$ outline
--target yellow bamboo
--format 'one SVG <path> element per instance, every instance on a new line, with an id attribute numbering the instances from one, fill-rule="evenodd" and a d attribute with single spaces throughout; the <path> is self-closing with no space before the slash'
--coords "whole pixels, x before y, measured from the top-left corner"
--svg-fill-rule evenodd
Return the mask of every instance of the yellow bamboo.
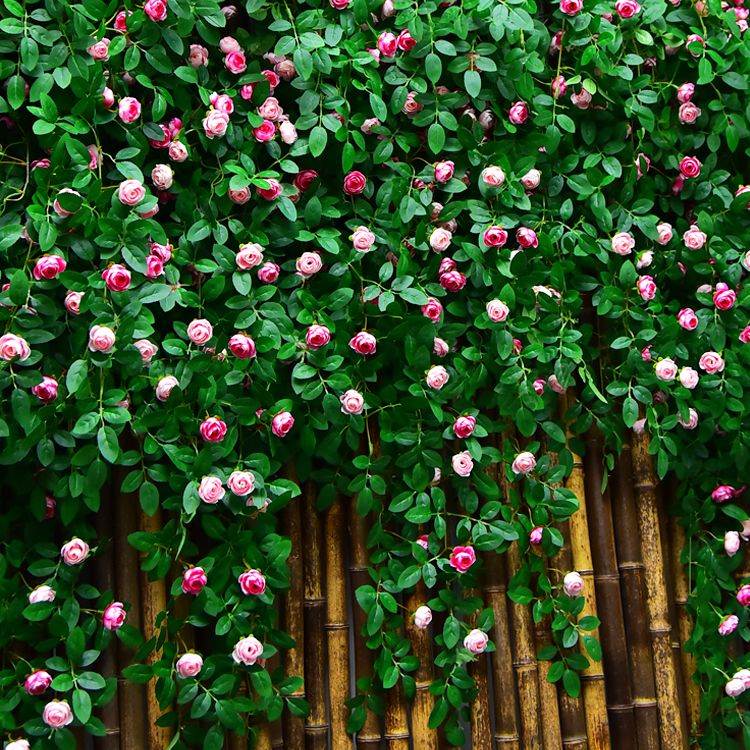
<path id="1" fill-rule="evenodd" d="M 471 744 L 472 750 L 493 750 L 493 743 L 489 703 L 489 688 L 487 671 L 488 665 L 486 656 L 482 653 L 469 666 L 469 672 L 476 683 L 478 693 L 470 707 Z"/>
<path id="2" fill-rule="evenodd" d="M 407 715 L 403 691 L 400 681 L 394 687 L 389 690 L 386 696 L 385 723 L 385 737 L 387 750 L 409 750 L 409 732 Z"/>
<path id="3" fill-rule="evenodd" d="M 671 627 L 668 614 L 667 589 L 656 495 L 656 479 L 648 450 L 649 442 L 647 433 L 633 435 L 632 446 L 636 500 L 646 587 L 651 636 L 657 699 L 659 709 L 662 750 L 681 750 L 686 747 L 687 737 L 680 710 L 679 693 L 673 652 L 671 644 Z"/>

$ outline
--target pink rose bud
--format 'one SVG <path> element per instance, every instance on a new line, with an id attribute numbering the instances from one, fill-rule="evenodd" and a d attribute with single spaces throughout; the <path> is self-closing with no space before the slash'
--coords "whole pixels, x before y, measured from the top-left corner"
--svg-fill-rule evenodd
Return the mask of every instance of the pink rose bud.
<path id="1" fill-rule="evenodd" d="M 240 50 L 232 51 L 225 55 L 224 62 L 228 71 L 235 74 L 242 74 L 247 68 L 245 53 Z"/>
<path id="2" fill-rule="evenodd" d="M 266 588 L 266 581 L 264 576 L 259 570 L 253 569 L 248 569 L 239 576 L 238 581 L 243 594 L 248 595 L 259 595 L 263 594 Z"/>
<path id="3" fill-rule="evenodd" d="M 450 376 L 447 370 L 441 365 L 433 365 L 427 372 L 425 378 L 427 385 L 431 388 L 438 390 L 442 389 L 448 381 Z"/>
<path id="4" fill-rule="evenodd" d="M 130 207 L 139 205 L 145 198 L 145 189 L 143 185 L 139 180 L 133 179 L 129 179 L 120 183 L 118 190 L 118 198 L 122 204 Z"/>
<path id="5" fill-rule="evenodd" d="M 505 181 L 505 174 L 501 168 L 497 166 L 491 166 L 484 168 L 481 174 L 481 181 L 488 187 L 493 188 L 497 188 L 503 185 Z"/>
<path id="6" fill-rule="evenodd" d="M 361 414 L 364 409 L 364 398 L 359 392 L 353 389 L 349 389 L 340 397 L 341 409 L 342 414 L 357 415 Z"/>
<path id="7" fill-rule="evenodd" d="M 315 170 L 309 169 L 301 170 L 295 177 L 292 184 L 301 192 L 306 192 L 317 178 L 318 174 Z"/>
<path id="8" fill-rule="evenodd" d="M 654 258 L 653 251 L 648 250 L 639 254 L 638 258 L 636 262 L 636 269 L 640 271 L 651 266 L 653 262 Z"/>
<path id="9" fill-rule="evenodd" d="M 712 500 L 715 502 L 720 504 L 733 499 L 737 494 L 737 492 L 733 486 L 727 485 L 718 485 L 712 492 Z"/>
<path id="10" fill-rule="evenodd" d="M 428 550 L 428 538 L 429 538 L 427 534 L 423 534 L 416 539 L 415 543 L 422 547 L 424 550 Z"/>
<path id="11" fill-rule="evenodd" d="M 453 177 L 454 171 L 454 162 L 450 161 L 445 161 L 441 162 L 438 162 L 435 167 L 435 180 L 439 183 L 446 183 Z"/>
<path id="12" fill-rule="evenodd" d="M 658 233 L 658 237 L 657 241 L 660 245 L 664 245 L 668 244 L 672 237 L 673 233 L 672 227 L 669 223 L 663 222 L 658 224 L 656 228 Z"/>
<path id="13" fill-rule="evenodd" d="M 348 195 L 356 195 L 361 193 L 365 190 L 367 183 L 366 177 L 360 171 L 353 171 L 348 173 L 344 179 L 343 188 L 344 193 Z"/>
<path id="14" fill-rule="evenodd" d="M 374 336 L 367 332 L 363 331 L 356 334 L 349 342 L 349 347 L 359 354 L 365 356 L 375 355 L 377 348 L 377 342 Z"/>
<path id="15" fill-rule="evenodd" d="M 433 353 L 441 358 L 447 356 L 450 350 L 448 343 L 441 338 L 435 336 L 433 343 Z M 750 327 L 747 329 L 750 330 Z"/>
<path id="16" fill-rule="evenodd" d="M 130 124 L 139 118 L 141 114 L 141 105 L 139 101 L 132 97 L 126 97 L 121 99 L 118 105 L 118 115 L 123 123 Z"/>
<path id="17" fill-rule="evenodd" d="M 533 388 L 536 393 L 541 396 L 545 389 L 546 381 L 542 378 L 533 380 Z"/>
<path id="18" fill-rule="evenodd" d="M 611 250 L 617 254 L 625 256 L 630 254 L 635 246 L 635 240 L 628 232 L 621 232 L 614 236 L 611 241 Z"/>
<path id="19" fill-rule="evenodd" d="M 486 633 L 478 629 L 472 629 L 464 639 L 463 644 L 465 648 L 475 655 L 484 653 L 488 644 L 489 639 Z"/>
<path id="20" fill-rule="evenodd" d="M 685 102 L 679 107 L 678 114 L 679 121 L 683 124 L 694 124 L 703 112 L 693 102 Z"/>
<path id="21" fill-rule="evenodd" d="M 450 246 L 452 239 L 452 233 L 444 228 L 441 227 L 434 229 L 430 235 L 429 240 L 430 247 L 436 252 L 441 252 L 445 250 Z"/>
<path id="22" fill-rule="evenodd" d="M 169 146 L 169 151 L 168 151 L 170 159 L 178 163 L 183 162 L 187 159 L 188 155 L 187 149 L 185 145 L 179 141 L 173 141 Z"/>
<path id="23" fill-rule="evenodd" d="M 680 369 L 679 376 L 680 385 L 692 391 L 697 386 L 700 377 L 698 372 L 694 369 L 690 367 L 684 367 Z"/>
<path id="24" fill-rule="evenodd" d="M 560 0 L 560 8 L 561 12 L 567 15 L 575 15 L 580 12 L 583 8 L 583 0 Z"/>
<path id="25" fill-rule="evenodd" d="M 750 670 L 746 669 L 741 669 L 733 675 L 733 679 L 741 680 L 746 691 L 750 686 Z"/>
<path id="26" fill-rule="evenodd" d="M 251 197 L 251 192 L 249 187 L 246 187 L 236 190 L 229 189 L 227 194 L 232 202 L 238 205 L 243 205 L 249 201 Z"/>
<path id="27" fill-rule="evenodd" d="M 397 37 L 392 32 L 382 32 L 379 37 L 377 43 L 377 47 L 381 54 L 386 57 L 393 57 L 397 51 L 398 43 Z"/>
<path id="28" fill-rule="evenodd" d="M 251 494 L 255 488 L 255 476 L 252 472 L 246 471 L 234 470 L 227 481 L 227 485 L 232 493 L 239 497 L 245 497 Z"/>
<path id="29" fill-rule="evenodd" d="M 234 647 L 232 654 L 232 658 L 236 664 L 242 664 L 246 666 L 253 666 L 263 654 L 263 646 L 259 640 L 252 636 L 248 636 L 239 640 Z"/>
<path id="30" fill-rule="evenodd" d="M 37 670 L 27 676 L 24 683 L 24 689 L 28 695 L 39 695 L 44 693 L 49 687 L 52 681 L 51 675 L 47 672 L 43 670 Z"/>
<path id="31" fill-rule="evenodd" d="M 291 430 L 295 422 L 293 415 L 287 411 L 282 411 L 274 416 L 272 420 L 272 431 L 274 435 L 280 438 L 284 438 Z"/>
<path id="32" fill-rule="evenodd" d="M 701 167 L 700 161 L 696 157 L 686 156 L 680 161 L 679 167 L 681 176 L 686 179 L 698 177 L 700 175 Z"/>
<path id="33" fill-rule="evenodd" d="M 529 540 L 530 544 L 536 546 L 542 543 L 543 535 L 544 530 L 542 526 L 535 526 L 531 531 L 529 535 Z"/>
<path id="34" fill-rule="evenodd" d="M 270 142 L 275 137 L 276 131 L 276 125 L 270 120 L 264 120 L 262 124 L 253 129 L 253 135 L 256 141 L 263 143 Z"/>
<path id="35" fill-rule="evenodd" d="M 718 633 L 722 636 L 731 635 L 737 627 L 739 623 L 739 618 L 735 615 L 729 615 L 723 618 L 718 628 Z"/>
<path id="36" fill-rule="evenodd" d="M 472 416 L 459 416 L 454 422 L 453 427 L 453 431 L 456 436 L 461 439 L 465 439 L 469 437 L 473 434 L 476 424 L 476 418 Z"/>
<path id="37" fill-rule="evenodd" d="M 187 335 L 192 342 L 198 345 L 206 344 L 213 336 L 213 329 L 211 323 L 205 319 L 195 319 L 187 326 Z"/>
<path id="38" fill-rule="evenodd" d="M 557 99 L 563 96 L 567 93 L 567 85 L 566 80 L 563 75 L 558 75 L 552 80 L 551 85 L 552 96 Z"/>
<path id="39" fill-rule="evenodd" d="M 406 52 L 410 51 L 415 46 L 417 42 L 411 35 L 408 29 L 403 29 L 399 34 L 397 40 L 397 45 L 399 50 Z"/>
<path id="40" fill-rule="evenodd" d="M 158 164 L 152 169 L 151 178 L 153 183 L 157 190 L 167 190 L 172 187 L 174 173 L 171 167 L 166 164 Z"/>
<path id="41" fill-rule="evenodd" d="M 424 316 L 436 323 L 440 320 L 443 310 L 441 303 L 437 300 L 433 298 L 428 298 L 428 302 L 421 307 L 421 311 Z"/>
<path id="42" fill-rule="evenodd" d="M 66 261 L 61 256 L 55 255 L 46 255 L 41 257 L 37 260 L 33 269 L 33 275 L 36 280 L 51 280 L 55 278 L 66 269 L 67 265 Z"/>
<path id="43" fill-rule="evenodd" d="M 529 114 L 528 108 L 525 102 L 519 101 L 513 105 L 509 111 L 509 118 L 510 122 L 516 125 L 522 125 L 528 120 Z"/>
<path id="44" fill-rule="evenodd" d="M 693 331 L 698 327 L 699 321 L 693 309 L 689 308 L 682 308 L 677 315 L 679 325 L 684 329 L 688 331 Z"/>
<path id="45" fill-rule="evenodd" d="M 746 606 L 750 605 L 750 585 L 744 584 L 738 591 L 736 595 L 737 600 L 741 606 Z"/>
<path id="46" fill-rule="evenodd" d="M 319 253 L 315 252 L 305 252 L 296 260 L 296 268 L 297 272 L 302 278 L 306 279 L 310 278 L 321 270 L 323 266 Z"/>
<path id="47" fill-rule="evenodd" d="M 87 51 L 92 58 L 97 61 L 107 61 L 109 58 L 108 50 L 111 42 L 108 38 L 103 38 L 103 39 L 88 47 Z"/>
<path id="48" fill-rule="evenodd" d="M 504 322 L 507 318 L 510 312 L 508 307 L 505 303 L 498 299 L 492 299 L 486 305 L 486 312 L 490 320 L 495 323 Z"/>
<path id="49" fill-rule="evenodd" d="M 699 367 L 709 374 L 716 374 L 722 372 L 725 366 L 725 363 L 722 357 L 718 353 L 711 351 L 709 351 L 700 356 L 699 363 Z"/>
<path id="50" fill-rule="evenodd" d="M 103 616 L 103 624 L 104 628 L 111 631 L 119 629 L 124 624 L 126 617 L 124 606 L 121 602 L 112 602 L 105 610 Z"/>
<path id="51" fill-rule="evenodd" d="M 229 124 L 229 115 L 223 111 L 213 109 L 208 111 L 202 122 L 204 132 L 207 138 L 211 139 L 225 135 Z"/>
<path id="52" fill-rule="evenodd" d="M 363 226 L 359 226 L 354 232 L 351 237 L 354 249 L 360 252 L 366 252 L 370 251 L 375 242 L 375 235 L 370 230 Z"/>
<path id="53" fill-rule="evenodd" d="M 683 240 L 685 247 L 689 250 L 693 251 L 701 249 L 705 244 L 707 240 L 707 235 L 699 229 L 696 225 L 692 225 L 683 235 Z"/>
<path id="54" fill-rule="evenodd" d="M 526 227 L 520 227 L 516 233 L 516 239 L 520 247 L 525 249 L 538 247 L 538 238 L 536 233 L 533 229 Z"/>
<path id="55" fill-rule="evenodd" d="M 678 369 L 676 363 L 670 358 L 665 358 L 658 361 L 655 366 L 655 373 L 657 378 L 665 382 L 673 381 L 677 377 Z"/>
<path id="56" fill-rule="evenodd" d="M 484 231 L 483 236 L 484 244 L 489 247 L 502 247 L 506 244 L 508 236 L 507 231 L 500 226 L 494 225 Z"/>
<path id="57" fill-rule="evenodd" d="M 110 109 L 114 106 L 115 102 L 115 96 L 113 91 L 109 87 L 105 86 L 103 90 L 101 95 L 103 104 L 106 108 Z"/>
<path id="58" fill-rule="evenodd" d="M 161 378 L 158 382 L 155 389 L 155 394 L 158 400 L 164 402 L 168 400 L 173 389 L 178 386 L 179 382 L 175 376 L 171 375 L 168 375 Z"/>
<path id="59" fill-rule="evenodd" d="M 207 584 L 207 575 L 202 567 L 193 567 L 186 569 L 183 575 L 183 580 L 181 586 L 182 590 L 185 594 L 198 595 Z"/>
<path id="60" fill-rule="evenodd" d="M 88 557 L 90 550 L 89 545 L 79 538 L 75 537 L 63 545 L 60 552 L 63 561 L 67 566 L 79 565 Z"/>
<path id="61" fill-rule="evenodd" d="M 716 285 L 716 289 L 713 295 L 713 302 L 717 309 L 724 311 L 732 308 L 736 301 L 736 293 L 729 288 L 727 284 L 721 282 Z"/>
<path id="62" fill-rule="evenodd" d="M 474 466 L 472 457 L 467 450 L 454 455 L 451 461 L 454 472 L 461 477 L 466 477 L 470 476 Z"/>
<path id="63" fill-rule="evenodd" d="M 725 692 L 727 696 L 732 697 L 737 697 L 741 695 L 745 690 L 745 685 L 742 679 L 733 678 L 725 684 Z"/>
<path id="64" fill-rule="evenodd" d="M 432 620 L 432 611 L 428 606 L 424 605 L 418 607 L 414 614 L 414 624 L 417 629 L 424 630 L 429 626 Z"/>
<path id="65" fill-rule="evenodd" d="M 28 596 L 28 600 L 30 604 L 34 604 L 44 602 L 50 602 L 54 601 L 56 597 L 56 593 L 54 589 L 47 585 L 42 585 L 31 591 Z"/>
<path id="66" fill-rule="evenodd" d="M 455 270 L 440 275 L 439 280 L 441 285 L 446 291 L 457 292 L 461 290 L 466 285 L 466 278 L 464 274 Z"/>
<path id="67" fill-rule="evenodd" d="M 694 95 L 695 91 L 695 85 L 692 83 L 683 83 L 678 89 L 677 94 L 677 98 L 680 103 L 683 104 L 690 101 Z"/>
<path id="68" fill-rule="evenodd" d="M 45 724 L 54 729 L 59 729 L 69 725 L 73 722 L 74 718 L 72 710 L 67 701 L 62 701 L 54 700 L 46 704 L 43 711 L 42 718 Z"/>
<path id="69" fill-rule="evenodd" d="M 747 325 L 742 331 L 739 335 L 739 340 L 743 343 L 750 343 L 750 325 Z"/>
<path id="70" fill-rule="evenodd" d="M 216 504 L 226 495 L 220 478 L 213 476 L 204 476 L 201 481 L 198 488 L 198 494 L 202 501 L 209 504 Z"/>
<path id="71" fill-rule="evenodd" d="M 239 252 L 235 255 L 235 260 L 237 267 L 243 270 L 249 270 L 260 265 L 263 261 L 263 249 L 258 243 L 246 243 L 239 246 Z"/>
<path id="72" fill-rule="evenodd" d="M 268 284 L 273 283 L 278 279 L 280 272 L 280 268 L 276 263 L 270 262 L 265 262 L 258 271 L 257 275 L 259 280 L 263 283 L 267 283 Z"/>
<path id="73" fill-rule="evenodd" d="M 149 255 L 146 259 L 146 269 L 145 276 L 150 279 L 155 279 L 162 275 L 164 271 L 164 261 L 156 255 Z"/>
<path id="74" fill-rule="evenodd" d="M 690 34 L 686 40 L 686 46 L 690 54 L 694 57 L 701 57 L 703 53 L 703 48 L 705 48 L 705 40 L 697 34 Z M 700 46 L 700 49 L 690 49 L 694 46 L 696 47 Z"/>
<path id="75" fill-rule="evenodd" d="M 631 18 L 640 12 L 641 8 L 640 4 L 634 0 L 616 0 L 615 6 L 615 10 L 620 17 L 624 19 L 628 19 Z"/>
<path id="76" fill-rule="evenodd" d="M 531 169 L 521 177 L 521 184 L 528 190 L 533 190 L 539 187 L 541 179 L 541 172 L 536 169 Z"/>
<path id="77" fill-rule="evenodd" d="M 208 51 L 204 46 L 196 44 L 190 44 L 188 61 L 193 68 L 198 68 L 207 65 L 208 61 Z"/>
<path id="78" fill-rule="evenodd" d="M 217 417 L 209 417 L 201 423 L 199 430 L 202 438 L 207 442 L 221 442 L 226 435 L 227 429 L 226 423 Z"/>
<path id="79" fill-rule="evenodd" d="M 167 16 L 167 6 L 164 0 L 146 0 L 144 7 L 144 12 L 152 21 L 159 22 L 165 20 Z"/>
<path id="80" fill-rule="evenodd" d="M 203 660 L 200 655 L 192 652 L 188 652 L 179 657 L 175 665 L 175 669 L 178 676 L 184 679 L 197 677 L 201 670 L 203 665 Z"/>
<path id="81" fill-rule="evenodd" d="M 457 546 L 453 548 L 449 561 L 449 565 L 461 573 L 465 573 L 476 561 L 476 556 L 473 547 L 469 546 Z"/>
<path id="82" fill-rule="evenodd" d="M 657 289 L 656 285 L 652 276 L 648 275 L 640 276 L 637 282 L 637 288 L 640 295 L 644 301 L 650 301 L 654 299 L 656 295 Z"/>
<path id="83" fill-rule="evenodd" d="M 735 531 L 727 531 L 724 536 L 724 549 L 728 556 L 732 557 L 740 550 L 741 542 L 739 532 Z"/>
<path id="84" fill-rule="evenodd" d="M 42 401 L 48 403 L 56 399 L 58 392 L 58 384 L 55 379 L 44 375 L 42 382 L 31 387 L 32 394 Z"/>
<path id="85" fill-rule="evenodd" d="M 131 273 L 126 267 L 120 264 L 114 264 L 101 273 L 101 275 L 107 286 L 111 291 L 120 292 L 127 290 L 131 283 Z"/>
<path id="86" fill-rule="evenodd" d="M 527 475 L 535 469 L 536 465 L 536 459 L 533 453 L 527 451 L 521 453 L 516 456 L 512 464 L 512 471 L 517 475 Z"/>
<path id="87" fill-rule="evenodd" d="M 220 94 L 213 92 L 209 98 L 210 103 L 215 109 L 230 115 L 234 112 L 234 103 L 230 95 L 224 94 Z"/>
<path id="88" fill-rule="evenodd" d="M 256 348 L 254 340 L 250 337 L 244 334 L 235 334 L 229 339 L 228 348 L 233 355 L 240 359 L 250 359 L 256 357 Z"/>
<path id="89" fill-rule="evenodd" d="M 311 326 L 306 333 L 306 345 L 312 350 L 317 350 L 327 345 L 330 341 L 330 330 L 325 326 L 316 324 Z"/>
<path id="90" fill-rule="evenodd" d="M 563 579 L 563 587 L 565 594 L 571 597 L 577 597 L 582 593 L 584 586 L 584 582 L 581 576 L 578 572 L 568 572 Z"/>
<path id="91" fill-rule="evenodd" d="M 588 109 L 592 101 L 592 94 L 586 90 L 582 88 L 580 92 L 571 94 L 571 103 L 578 108 L 582 110 Z M 636 162 L 639 169 L 640 169 L 640 158 L 637 158 Z M 575 2 L 579 2 L 581 0 L 572 0 Z M 646 164 L 646 171 L 648 168 L 648 164 Z"/>

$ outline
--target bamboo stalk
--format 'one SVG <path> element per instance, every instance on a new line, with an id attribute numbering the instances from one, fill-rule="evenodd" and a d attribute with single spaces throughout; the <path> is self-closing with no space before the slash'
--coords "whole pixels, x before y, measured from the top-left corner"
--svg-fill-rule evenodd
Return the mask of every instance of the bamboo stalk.
<path id="1" fill-rule="evenodd" d="M 347 599 L 344 549 L 341 544 L 345 541 L 345 529 L 343 505 L 338 497 L 326 513 L 325 524 L 326 595 L 326 625 L 329 684 L 329 705 L 331 728 L 331 750 L 350 750 L 352 743 L 346 731 L 348 712 L 345 702 L 349 696 L 350 675 L 349 664 L 349 626 L 347 616 Z"/>
<path id="2" fill-rule="evenodd" d="M 573 456 L 573 469 L 565 484 L 568 489 L 574 492 L 580 503 L 579 510 L 569 519 L 572 556 L 574 567 L 585 581 L 584 596 L 585 604 L 580 616 L 597 616 L 597 607 L 596 594 L 593 578 L 593 567 L 588 526 L 588 518 L 583 467 L 581 459 L 575 452 L 571 451 Z M 589 747 L 593 750 L 608 750 L 610 743 L 604 676 L 601 663 L 589 659 L 589 666 L 581 673 L 582 689 L 586 720 L 586 730 Z M 564 414 L 573 400 L 575 395 L 569 391 L 560 403 Z M 598 631 L 594 630 L 590 634 L 598 638 Z M 583 654 L 585 654 L 583 644 L 579 642 Z M 568 439 L 572 435 L 567 428 Z"/>
<path id="3" fill-rule="evenodd" d="M 433 695 L 428 691 L 433 678 L 431 651 L 431 638 L 429 630 L 421 630 L 415 627 L 412 615 L 415 610 L 427 601 L 427 593 L 424 582 L 420 580 L 417 585 L 414 592 L 409 598 L 406 605 L 408 612 L 406 624 L 406 633 L 412 644 L 412 652 L 419 661 L 419 666 L 415 675 L 416 685 L 416 693 L 411 706 L 411 722 L 413 750 L 437 750 L 439 746 L 437 732 L 428 728 L 429 716 L 434 706 L 435 700 Z"/>
<path id="4" fill-rule="evenodd" d="M 326 750 L 328 746 L 329 727 L 326 711 L 326 656 L 323 629 L 325 617 L 325 601 L 322 588 L 323 574 L 321 555 L 322 541 L 321 521 L 315 505 L 315 488 L 309 481 L 303 488 L 304 515 L 306 520 L 306 543 L 304 547 L 304 586 L 305 676 L 307 697 L 310 707 L 310 712 L 305 722 L 305 750 Z"/>
<path id="5" fill-rule="evenodd" d="M 472 750 L 493 750 L 493 743 L 489 702 L 488 663 L 486 655 L 480 654 L 469 666 L 469 673 L 476 682 L 478 693 L 470 707 L 471 743 Z"/>
<path id="6" fill-rule="evenodd" d="M 372 584 L 368 573 L 367 530 L 367 520 L 356 512 L 357 500 L 356 496 L 351 499 L 349 507 L 349 528 L 351 544 L 350 568 L 351 597 L 354 602 L 354 592 L 361 586 Z M 362 634 L 367 622 L 367 617 L 362 608 L 355 604 L 353 608 L 353 616 L 355 651 L 355 669 L 356 679 L 367 677 L 371 678 L 374 672 L 374 652 L 366 647 L 365 639 Z M 374 712 L 367 710 L 364 726 L 356 735 L 356 746 L 363 749 L 380 747 L 382 737 L 379 718 Z"/>
<path id="7" fill-rule="evenodd" d="M 671 626 L 669 622 L 666 581 L 655 489 L 656 481 L 650 456 L 648 452 L 648 436 L 644 433 L 640 435 L 633 435 L 632 452 L 634 470 L 635 492 L 646 586 L 646 599 L 649 616 L 657 699 L 660 719 L 660 733 L 663 750 L 682 750 L 686 745 L 687 738 L 680 711 L 676 672 L 671 643 Z"/>
<path id="8" fill-rule="evenodd" d="M 552 663 L 548 661 L 538 661 L 537 665 L 538 673 L 538 684 L 540 704 L 540 717 L 542 746 L 547 750 L 552 750 L 563 746 L 560 712 L 558 708 L 558 699 L 557 686 L 548 680 L 548 675 Z M 545 646 L 552 643 L 550 617 L 544 617 L 534 626 L 535 645 L 538 652 Z"/>
<path id="9" fill-rule="evenodd" d="M 141 573 L 141 604 L 143 633 L 147 641 L 157 636 L 158 632 L 156 621 L 159 615 L 166 610 L 166 584 L 163 578 L 151 582 L 146 575 Z M 169 746 L 172 736 L 172 727 L 163 727 L 156 724 L 157 719 L 162 715 L 155 692 L 155 680 L 151 680 L 147 685 L 146 704 L 146 715 L 147 719 L 146 734 L 146 750 L 161 750 Z M 161 509 L 157 509 L 153 516 L 149 516 L 138 508 L 140 530 L 149 533 L 155 533 L 162 529 Z M 152 663 L 160 658 L 159 652 L 153 651 L 148 658 L 148 662 Z"/>
<path id="10" fill-rule="evenodd" d="M 264 724 L 258 727 L 255 750 L 272 750 L 271 731 L 270 724 Z"/>
<path id="11" fill-rule="evenodd" d="M 625 444 L 623 448 L 614 473 L 613 490 L 616 496 L 612 506 L 616 539 L 616 549 L 621 580 L 623 611 L 630 657 L 630 674 L 639 750 L 660 750 L 659 724 L 648 622 L 644 575 L 636 506 L 633 490 L 633 473 L 630 444 Z"/>
<path id="12" fill-rule="evenodd" d="M 138 499 L 134 493 L 121 494 L 120 489 L 126 473 L 123 467 L 117 466 L 113 468 L 113 479 L 117 498 L 112 511 L 114 518 L 114 556 L 117 561 L 115 568 L 115 576 L 116 588 L 121 601 L 129 603 L 128 624 L 141 630 L 141 617 L 139 575 L 139 556 L 137 551 L 128 544 L 127 536 L 138 529 Z M 118 694 L 120 734 L 119 739 L 119 750 L 142 750 L 145 746 L 145 692 L 140 685 L 118 678 Z M 116 649 L 117 664 L 120 670 L 129 663 L 132 652 L 118 639 Z"/>
<path id="13" fill-rule="evenodd" d="M 285 592 L 283 602 L 283 617 L 284 629 L 295 640 L 295 646 L 284 653 L 284 673 L 289 676 L 305 676 L 304 643 L 304 622 L 303 607 L 305 582 L 302 553 L 303 545 L 301 501 L 295 498 L 282 510 L 282 528 L 291 541 L 292 549 L 287 562 L 290 573 L 290 588 Z M 299 748 L 304 747 L 304 719 L 285 714 L 282 722 L 283 740 L 285 746 Z M 298 481 L 293 465 L 288 465 L 286 475 L 293 481 Z M 301 698 L 305 697 L 304 685 L 292 694 Z"/>
<path id="14" fill-rule="evenodd" d="M 634 711 L 629 670 L 628 651 L 625 632 L 610 499 L 608 490 L 604 495 L 601 490 L 603 457 L 602 437 L 597 428 L 591 428 L 586 437 L 585 497 L 589 513 L 589 528 L 597 602 L 601 617 L 602 661 L 605 673 L 609 678 L 606 683 L 608 715 L 612 738 L 614 747 L 635 748 L 637 743 Z"/>
<path id="15" fill-rule="evenodd" d="M 404 695 L 400 680 L 396 685 L 387 692 L 386 698 L 385 721 L 385 737 L 387 750 L 409 750 L 409 732 L 407 715 Z"/>

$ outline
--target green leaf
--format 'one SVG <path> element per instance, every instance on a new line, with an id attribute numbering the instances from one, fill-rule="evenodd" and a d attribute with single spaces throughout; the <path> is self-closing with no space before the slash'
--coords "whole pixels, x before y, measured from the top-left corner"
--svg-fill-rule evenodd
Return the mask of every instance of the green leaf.
<path id="1" fill-rule="evenodd" d="M 15 110 L 20 108 L 25 99 L 25 83 L 22 77 L 18 75 L 13 75 L 6 81 L 6 95 L 11 108 Z"/>
<path id="2" fill-rule="evenodd" d="M 18 269 L 11 278 L 9 293 L 10 298 L 13 303 L 17 305 L 22 305 L 26 303 L 27 297 L 30 287 L 30 282 L 28 277 L 23 269 Z"/>
<path id="3" fill-rule="evenodd" d="M 446 138 L 444 128 L 438 122 L 434 122 L 430 127 L 428 131 L 428 143 L 431 150 L 434 154 L 439 154 L 444 147 Z"/>
<path id="4" fill-rule="evenodd" d="M 464 87 L 467 93 L 472 97 L 478 97 L 481 91 L 481 77 L 478 71 L 474 70 L 466 70 L 464 74 Z"/>
<path id="5" fill-rule="evenodd" d="M 114 430 L 108 426 L 104 426 L 99 429 L 97 435 L 97 445 L 102 456 L 110 463 L 115 463 L 119 455 L 119 444 L 118 437 Z"/>
<path id="6" fill-rule="evenodd" d="M 571 669 L 565 669 L 563 676 L 563 685 L 567 693 L 574 699 L 579 696 L 581 686 L 579 674 Z"/>
<path id="7" fill-rule="evenodd" d="M 76 394 L 83 383 L 86 381 L 88 364 L 87 361 L 78 359 L 74 362 L 69 369 L 66 376 L 66 387 L 70 394 Z"/>
<path id="8" fill-rule="evenodd" d="M 434 84 L 440 79 L 442 72 L 442 62 L 440 57 L 434 53 L 430 52 L 425 59 L 425 72 L 429 80 Z"/>
<path id="9" fill-rule="evenodd" d="M 316 158 L 322 154 L 326 147 L 328 137 L 328 133 L 326 129 L 319 125 L 312 128 L 309 138 L 309 149 L 312 156 Z"/>
<path id="10" fill-rule="evenodd" d="M 88 722 L 92 712 L 92 703 L 89 694 L 85 690 L 77 689 L 72 693 L 72 705 L 74 714 L 79 721 L 84 724 Z"/>
<path id="11" fill-rule="evenodd" d="M 155 484 L 149 482 L 145 482 L 140 486 L 139 497 L 140 503 L 143 510 L 148 516 L 153 516 L 159 506 L 159 491 Z"/>

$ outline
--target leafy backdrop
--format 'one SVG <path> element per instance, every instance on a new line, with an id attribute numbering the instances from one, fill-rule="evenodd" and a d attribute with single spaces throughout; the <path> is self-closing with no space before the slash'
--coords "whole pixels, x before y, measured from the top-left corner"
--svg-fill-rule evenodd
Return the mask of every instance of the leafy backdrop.
<path id="1" fill-rule="evenodd" d="M 0 354 L 2 499 L 0 725 L 11 749 L 75 746 L 69 722 L 97 735 L 104 729 L 91 710 L 109 701 L 117 685 L 96 672 L 99 656 L 118 637 L 130 646 L 143 643 L 117 591 L 100 591 L 81 577 L 97 560 L 96 516 L 114 465 L 127 468 L 121 491 L 137 493 L 145 513 L 162 512 L 163 528 L 130 537 L 151 577 L 166 579 L 170 596 L 156 663 L 144 665 L 157 642 L 145 642 L 127 676 L 141 682 L 156 674 L 164 707 L 176 696 L 192 709 L 166 718 L 178 731 L 175 747 L 220 747 L 224 732 L 285 711 L 304 714 L 297 676 L 266 672 L 264 659 L 293 645 L 277 623 L 278 598 L 288 586 L 289 541 L 278 532 L 279 511 L 300 492 L 280 471 L 289 460 L 320 488 L 320 510 L 347 495 L 371 518 L 372 585 L 357 591 L 378 660 L 375 680 L 352 706 L 352 730 L 362 721 L 364 705 L 400 680 L 410 696 L 416 662 L 401 647 L 398 595 L 425 581 L 429 608 L 447 613 L 443 632 L 435 632 L 438 701 L 432 718 L 456 745 L 464 740 L 459 718 L 474 690 L 466 664 L 486 647 L 492 613 L 467 592 L 477 580 L 476 552 L 519 546 L 524 564 L 508 593 L 515 602 L 535 602 L 535 616 L 557 612 L 552 674 L 574 695 L 587 660 L 575 646 L 581 635 L 590 658 L 600 657 L 575 576 L 550 581 L 544 561 L 563 544 L 555 525 L 575 512 L 577 501 L 559 485 L 573 468 L 565 431 L 604 430 L 610 468 L 626 427 L 648 430 L 659 476 L 671 470 L 683 482 L 677 512 L 688 531 L 692 613 L 706 747 L 730 747 L 743 721 L 744 659 L 731 644 L 750 638 L 744 598 L 733 578 L 746 514 L 741 499 L 747 453 L 747 238 L 747 9 L 713 0 L 591 2 L 346 0 L 212 2 L 3 0 L 0 15 L 1 232 Z M 184 658 L 180 633 L 194 627 L 215 634 L 212 652 Z M 486 471 L 498 466 L 513 488 L 506 498 Z M 188 619 L 174 612 L 180 598 L 189 600 Z M 249 672 L 253 691 L 237 692 Z"/>

